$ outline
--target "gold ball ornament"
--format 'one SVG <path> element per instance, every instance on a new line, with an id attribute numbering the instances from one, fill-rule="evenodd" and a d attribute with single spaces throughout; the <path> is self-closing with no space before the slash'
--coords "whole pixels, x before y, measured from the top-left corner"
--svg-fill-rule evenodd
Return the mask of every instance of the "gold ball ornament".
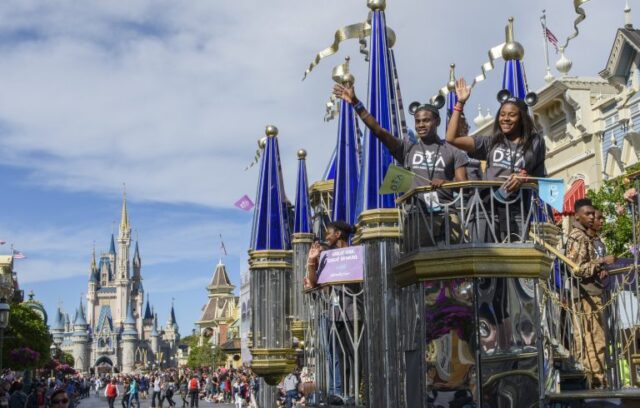
<path id="1" fill-rule="evenodd" d="M 278 134 L 278 130 L 276 126 L 272 125 L 267 125 L 265 131 L 266 136 L 269 137 L 276 137 Z"/>
<path id="2" fill-rule="evenodd" d="M 524 58 L 525 51 L 523 46 L 518 42 L 514 39 L 514 34 L 513 25 L 514 19 L 510 16 L 508 24 L 506 28 L 506 42 L 502 50 L 502 56 L 504 60 L 520 60 Z"/>
<path id="3" fill-rule="evenodd" d="M 306 158 L 307 154 L 307 151 L 305 149 L 301 149 L 297 151 L 297 155 L 298 159 L 302 160 Z"/>
<path id="4" fill-rule="evenodd" d="M 455 64 L 451 63 L 453 64 L 450 64 L 450 78 L 448 83 L 447 84 L 447 88 L 450 92 L 455 91 L 455 71 L 454 73 L 455 68 Z"/>
<path id="5" fill-rule="evenodd" d="M 384 11 L 386 7 L 386 0 L 368 0 L 367 3 L 368 8 L 369 8 L 374 11 Z"/>

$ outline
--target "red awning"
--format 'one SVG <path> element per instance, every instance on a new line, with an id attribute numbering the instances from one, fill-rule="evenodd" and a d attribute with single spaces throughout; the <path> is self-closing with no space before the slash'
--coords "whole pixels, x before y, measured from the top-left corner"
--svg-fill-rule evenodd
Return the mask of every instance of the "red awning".
<path id="1" fill-rule="evenodd" d="M 580 199 L 585 198 L 586 192 L 584 180 L 578 179 L 573 183 L 569 189 L 565 194 L 563 206 L 563 211 L 561 214 L 554 210 L 554 217 L 557 221 L 561 216 L 568 216 L 574 214 L 574 206 L 576 201 Z"/>

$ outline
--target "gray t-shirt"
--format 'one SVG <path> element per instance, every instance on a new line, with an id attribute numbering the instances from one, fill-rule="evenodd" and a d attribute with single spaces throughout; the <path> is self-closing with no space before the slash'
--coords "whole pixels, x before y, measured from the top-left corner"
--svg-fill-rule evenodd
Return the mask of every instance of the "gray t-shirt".
<path id="1" fill-rule="evenodd" d="M 541 136 L 533 136 L 531 148 L 524 152 L 521 144 L 515 143 L 505 139 L 505 143 L 493 143 L 493 136 L 475 136 L 475 151 L 470 156 L 475 159 L 487 161 L 486 176 L 486 180 L 492 180 L 505 181 L 506 177 L 523 169 L 527 171 L 528 175 L 535 177 L 546 177 L 546 170 L 544 164 L 546 150 L 544 140 Z"/>
<path id="2" fill-rule="evenodd" d="M 401 146 L 395 151 L 391 153 L 401 166 L 408 168 L 415 173 L 420 176 L 415 178 L 413 187 L 428 185 L 428 182 L 421 177 L 428 179 L 441 179 L 449 181 L 453 181 L 455 177 L 455 169 L 462 167 L 467 166 L 469 159 L 467 154 L 445 142 L 426 144 L 419 139 L 417 143 L 413 143 L 406 139 L 401 142 Z M 441 202 L 449 202 L 453 200 L 453 195 L 451 191 L 446 189 L 440 189 L 438 192 L 438 197 Z"/>

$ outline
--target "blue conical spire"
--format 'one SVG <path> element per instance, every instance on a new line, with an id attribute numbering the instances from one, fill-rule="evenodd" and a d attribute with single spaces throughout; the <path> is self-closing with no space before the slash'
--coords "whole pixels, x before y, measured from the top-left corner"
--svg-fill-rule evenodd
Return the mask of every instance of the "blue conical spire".
<path id="1" fill-rule="evenodd" d="M 357 220 L 356 204 L 357 198 L 359 173 L 358 175 L 358 162 L 357 141 L 355 112 L 351 105 L 342 100 L 339 119 L 336 152 L 336 176 L 334 180 L 333 211 L 332 213 L 334 221 L 341 220 L 353 225 Z"/>
<path id="2" fill-rule="evenodd" d="M 526 81 L 526 77 L 522 60 L 524 56 L 524 47 L 514 39 L 513 22 L 512 16 L 506 28 L 506 42 L 502 51 L 502 55 L 505 61 L 503 76 L 502 89 L 508 90 L 511 96 L 524 100 L 528 89 Z"/>
<path id="3" fill-rule="evenodd" d="M 111 235 L 111 239 L 109 252 L 110 254 L 114 254 L 116 253 L 115 246 L 115 240 L 113 232 Z"/>
<path id="4" fill-rule="evenodd" d="M 87 325 L 83 304 L 81 299 L 80 303 L 75 315 L 74 322 L 73 321 L 74 326 L 85 326 Z"/>
<path id="5" fill-rule="evenodd" d="M 392 66 L 390 59 L 384 10 L 380 7 L 372 7 L 372 29 L 370 43 L 371 52 L 370 56 L 369 77 L 368 108 L 369 112 L 378 122 L 380 126 L 395 133 L 396 130 L 392 120 L 391 101 L 395 92 L 392 86 L 393 81 Z M 358 212 L 381 208 L 393 208 L 395 204 L 393 194 L 379 195 L 379 189 L 389 166 L 392 162 L 392 155 L 368 129 L 364 139 L 363 153 L 357 204 Z"/>
<path id="6" fill-rule="evenodd" d="M 331 180 L 335 180 L 336 172 L 336 155 L 337 153 L 335 149 L 334 149 L 331 156 L 328 166 L 326 168 L 323 173 L 322 180 L 326 181 Z"/>
<path id="7" fill-rule="evenodd" d="M 62 311 L 61 307 L 59 306 L 55 314 L 55 318 L 52 326 L 52 330 L 58 330 L 63 331 L 64 329 L 65 323 L 65 319 L 64 314 Z"/>
<path id="8" fill-rule="evenodd" d="M 127 309 L 127 316 L 124 322 L 126 326 L 126 324 L 131 324 L 135 325 L 136 323 L 136 321 L 133 315 L 133 309 L 131 303 L 129 303 Z"/>
<path id="9" fill-rule="evenodd" d="M 251 250 L 290 250 L 290 236 L 289 217 L 281 170 L 277 134 L 277 128 L 268 125 L 266 132 L 268 136 L 261 164 L 252 231 Z"/>
<path id="10" fill-rule="evenodd" d="M 150 319 L 154 318 L 153 317 L 150 306 L 149 300 L 149 296 L 147 296 L 147 300 L 145 309 L 144 320 Z"/>
<path id="11" fill-rule="evenodd" d="M 299 158 L 297 184 L 293 233 L 311 233 L 310 218 L 310 209 L 308 189 L 308 181 L 306 167 L 306 151 L 302 149 L 298 151 L 298 160 Z"/>

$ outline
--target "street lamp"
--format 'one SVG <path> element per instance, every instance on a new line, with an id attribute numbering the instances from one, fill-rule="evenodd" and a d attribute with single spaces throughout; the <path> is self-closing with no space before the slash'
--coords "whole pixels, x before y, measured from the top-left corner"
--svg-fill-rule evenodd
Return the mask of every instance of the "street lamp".
<path id="1" fill-rule="evenodd" d="M 3 366 L 2 354 L 3 350 L 4 334 L 4 330 L 8 327 L 9 323 L 10 311 L 10 306 L 6 302 L 6 298 L 1 298 L 0 301 L 0 370 L 2 370 Z"/>

